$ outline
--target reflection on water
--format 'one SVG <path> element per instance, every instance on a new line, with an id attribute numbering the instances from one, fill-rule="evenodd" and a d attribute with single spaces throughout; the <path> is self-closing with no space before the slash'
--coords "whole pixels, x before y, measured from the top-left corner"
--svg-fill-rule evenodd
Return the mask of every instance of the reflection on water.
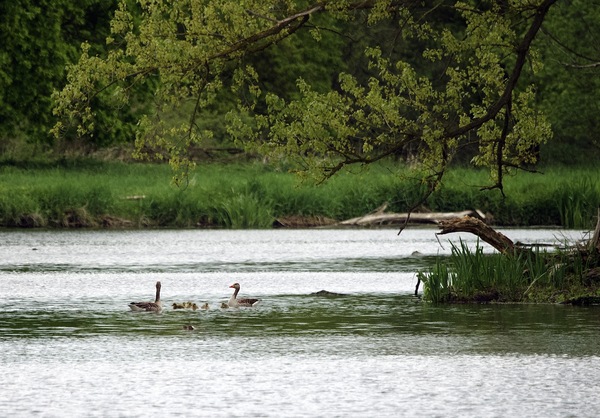
<path id="1" fill-rule="evenodd" d="M 139 416 L 155 413 L 171 416 L 365 416 L 596 416 L 600 411 L 596 373 L 600 364 L 600 309 L 547 305 L 430 305 L 413 296 L 416 270 L 447 254 L 450 246 L 439 247 L 432 230 L 423 229 L 399 238 L 392 230 L 328 231 L 268 231 L 0 232 L 0 374 L 4 377 L 0 392 L 0 416 Z M 155 280 L 162 280 L 165 310 L 161 314 L 131 312 L 126 305 L 132 300 L 152 300 Z M 228 300 L 234 280 L 242 284 L 241 295 L 263 299 L 257 308 L 220 309 L 220 303 Z M 546 243 L 564 235 L 561 231 L 512 231 L 514 240 Z M 171 303 L 187 301 L 210 304 L 209 311 L 171 310 Z M 342 294 L 334 298 L 314 294 L 322 289 Z M 581 238 L 571 231 L 571 239 Z"/>

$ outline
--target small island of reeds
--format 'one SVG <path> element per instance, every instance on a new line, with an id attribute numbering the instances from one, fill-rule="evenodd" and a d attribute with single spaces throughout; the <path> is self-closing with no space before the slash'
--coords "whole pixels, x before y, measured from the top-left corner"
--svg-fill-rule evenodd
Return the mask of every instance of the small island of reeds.
<path id="1" fill-rule="evenodd" d="M 542 245 L 532 247 L 518 242 L 514 242 L 502 233 L 494 229 L 480 220 L 470 216 L 441 221 L 439 235 L 458 232 L 466 232 L 476 235 L 478 240 L 474 250 L 460 240 L 460 246 L 453 243 L 450 258 L 443 261 L 437 260 L 435 264 L 428 269 L 418 272 L 416 294 L 419 284 L 423 281 L 425 300 L 436 303 L 484 302 L 555 302 L 581 305 L 600 304 L 600 208 L 598 208 L 597 225 L 587 241 L 574 243 L 565 242 L 563 248 L 554 248 L 550 251 Z M 490 254 L 484 254 L 479 238 L 491 246 L 498 252 Z"/>

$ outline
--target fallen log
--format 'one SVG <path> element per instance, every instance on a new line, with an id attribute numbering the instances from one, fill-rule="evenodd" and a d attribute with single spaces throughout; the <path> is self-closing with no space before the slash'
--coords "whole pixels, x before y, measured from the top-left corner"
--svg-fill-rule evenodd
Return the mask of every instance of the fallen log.
<path id="1" fill-rule="evenodd" d="M 513 255 L 517 253 L 531 252 L 531 247 L 538 246 L 552 246 L 548 244 L 525 245 L 519 242 L 515 243 L 503 234 L 495 230 L 480 220 L 470 216 L 462 216 L 464 217 L 446 220 L 442 220 L 439 224 L 440 231 L 435 235 L 443 235 L 451 233 L 467 232 L 476 235 L 483 241 L 487 243 L 503 254 L 508 255 Z M 599 218 L 593 236 L 588 245 L 588 252 L 595 254 L 600 254 L 600 245 L 597 240 L 600 240 L 600 208 L 599 211 Z"/>
<path id="2" fill-rule="evenodd" d="M 404 224 L 408 218 L 409 223 L 430 224 L 439 224 L 442 222 L 467 216 L 476 219 L 484 220 L 485 216 L 480 210 L 466 210 L 465 211 L 455 212 L 399 213 L 386 213 L 379 211 L 358 217 L 345 220 L 338 223 L 341 226 L 372 226 L 395 225 Z"/>
<path id="3" fill-rule="evenodd" d="M 443 235 L 451 233 L 466 232 L 471 233 L 479 237 L 479 238 L 493 247 L 501 253 L 507 255 L 513 255 L 517 251 L 530 251 L 518 247 L 507 237 L 503 234 L 495 230 L 480 220 L 470 216 L 462 216 L 462 217 L 441 221 L 439 224 L 441 231 L 435 235 Z"/>

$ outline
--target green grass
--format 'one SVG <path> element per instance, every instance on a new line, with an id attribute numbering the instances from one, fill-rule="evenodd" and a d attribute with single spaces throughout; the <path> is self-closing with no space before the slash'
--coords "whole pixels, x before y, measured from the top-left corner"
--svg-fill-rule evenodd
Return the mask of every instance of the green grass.
<path id="1" fill-rule="evenodd" d="M 426 300 L 434 302 L 463 301 L 488 301 L 492 300 L 503 301 L 521 300 L 524 291 L 532 281 L 531 276 L 536 280 L 541 273 L 538 269 L 528 270 L 528 266 L 538 267 L 539 263 L 532 261 L 540 254 L 532 253 L 528 256 L 506 256 L 498 254 L 484 254 L 481 246 L 477 245 L 473 251 L 461 240 L 459 246 L 452 244 L 452 251 L 449 264 L 438 261 L 434 267 L 426 273 L 420 273 L 419 276 L 424 283 L 424 293 Z"/>
<path id="2" fill-rule="evenodd" d="M 59 164 L 0 166 L 0 227 L 100 227 L 104 226 L 192 228 L 197 226 L 229 228 L 270 228 L 276 218 L 288 216 L 318 216 L 341 220 L 363 215 L 388 202 L 388 211 L 403 212 L 412 207 L 423 187 L 410 171 L 401 166 L 379 165 L 367 169 L 355 168 L 341 172 L 320 186 L 272 166 L 258 163 L 214 164 L 201 165 L 190 177 L 187 187 L 180 189 L 170 183 L 172 172 L 166 165 L 88 161 L 63 161 Z M 600 168 L 564 169 L 550 167 L 544 175 L 523 172 L 505 180 L 506 199 L 496 190 L 480 191 L 479 187 L 486 184 L 486 172 L 456 168 L 449 172 L 442 187 L 432 195 L 427 205 L 432 211 L 454 211 L 477 208 L 492 215 L 494 225 L 512 226 L 557 225 L 573 228 L 592 228 L 595 223 L 596 209 L 600 204 Z"/>
<path id="3" fill-rule="evenodd" d="M 434 265 L 427 269 L 418 272 L 418 277 L 423 283 L 425 301 L 436 303 L 477 302 L 562 302 L 584 296 L 600 297 L 599 283 L 586 274 L 598 266 L 600 260 L 579 250 L 549 252 L 533 250 L 520 252 L 514 256 L 497 254 L 484 254 L 479 242 L 474 249 L 470 249 L 462 240 L 458 246 L 453 244 L 451 255 L 447 257 L 440 257 Z"/>
<path id="4" fill-rule="evenodd" d="M 568 168 L 564 167 L 548 167 L 541 173 L 518 172 L 519 175 L 506 177 L 504 183 L 505 199 L 498 190 L 479 190 L 483 186 L 489 185 L 485 172 L 465 169 L 456 169 L 449 172 L 445 180 L 445 186 L 431 197 L 430 208 L 437 211 L 470 209 L 477 208 L 492 215 L 494 224 L 506 226 L 523 226 L 552 225 L 578 229 L 589 229 L 595 226 L 597 209 L 600 205 L 600 167 L 590 167 Z"/>

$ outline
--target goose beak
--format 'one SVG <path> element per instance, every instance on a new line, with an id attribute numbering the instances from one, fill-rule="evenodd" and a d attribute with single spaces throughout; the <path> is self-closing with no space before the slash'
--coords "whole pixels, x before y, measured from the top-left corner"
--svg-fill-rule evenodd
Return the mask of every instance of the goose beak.
<path id="1" fill-rule="evenodd" d="M 234 285 L 230 285 L 229 288 L 234 288 L 235 286 Z"/>

